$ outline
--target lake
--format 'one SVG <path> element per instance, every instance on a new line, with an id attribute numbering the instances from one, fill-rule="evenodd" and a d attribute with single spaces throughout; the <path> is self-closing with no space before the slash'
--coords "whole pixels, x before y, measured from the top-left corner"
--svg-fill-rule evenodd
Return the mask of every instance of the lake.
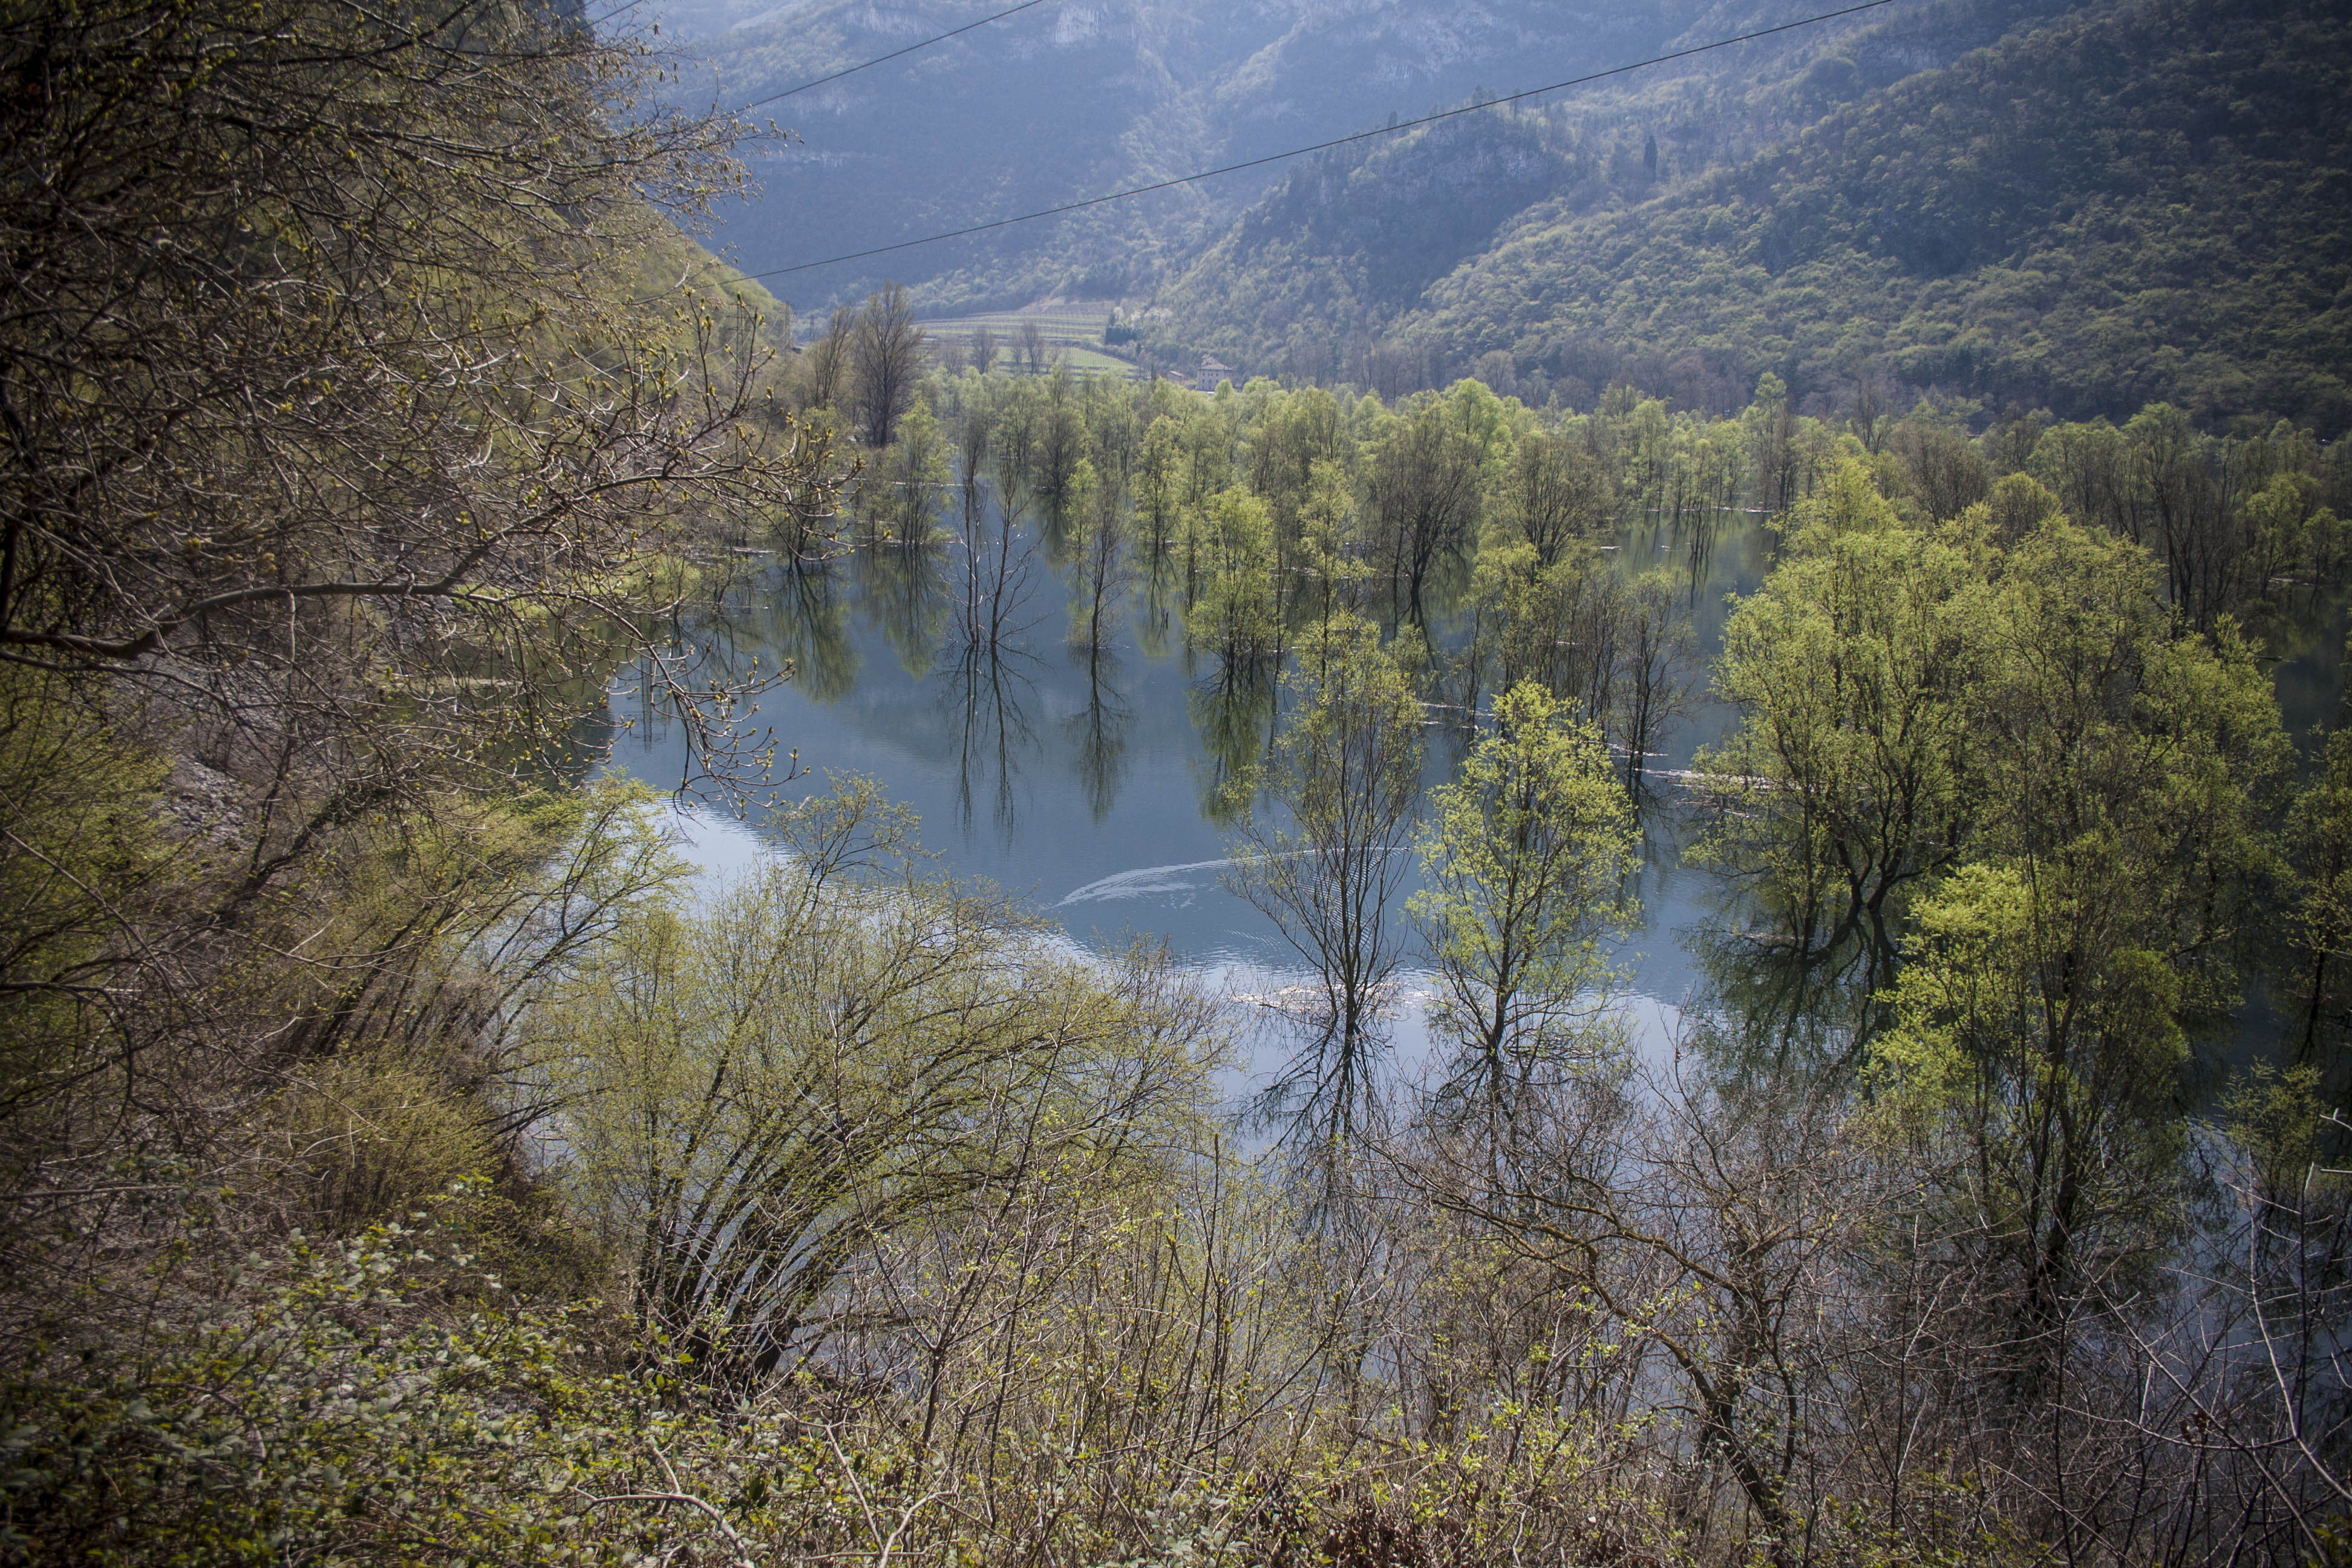
<path id="1" fill-rule="evenodd" d="M 1270 921 L 1220 884 L 1231 853 L 1213 803 L 1235 752 L 1262 747 L 1276 718 L 1265 697 L 1227 699 L 1214 688 L 1215 661 L 1184 649 L 1178 589 L 1140 571 L 1121 602 L 1115 637 L 1099 659 L 1068 647 L 1067 592 L 1034 529 L 1021 531 L 1033 562 L 1017 631 L 993 659 L 960 646 L 961 547 L 950 542 L 920 552 L 860 552 L 813 571 L 748 554 L 719 610 L 685 626 L 689 641 L 715 643 L 731 670 L 793 660 L 796 677 L 762 698 L 757 721 L 798 752 L 806 776 L 774 793 L 785 800 L 824 788 L 826 773 L 868 773 L 920 816 L 923 841 L 951 874 L 990 880 L 1049 916 L 1079 945 L 1099 952 L 1150 936 L 1216 984 L 1244 994 L 1277 988 L 1297 964 Z M 1618 953 L 1645 1041 L 1665 1049 L 1676 1011 L 1698 981 L 1684 934 L 1709 918 L 1713 879 L 1680 863 L 1690 832 L 1674 784 L 1648 790 L 1642 813 L 1646 859 L 1639 886 L 1645 929 Z M 1700 659 L 1715 655 L 1731 594 L 1754 591 L 1768 566 L 1772 535 L 1744 515 L 1712 529 L 1694 571 L 1689 540 L 1664 527 L 1625 530 L 1609 549 L 1622 572 L 1670 561 L 1685 571 Z M 608 768 L 674 787 L 686 765 L 684 732 L 632 673 L 610 690 Z M 742 867 L 765 849 L 758 816 L 688 805 L 679 816 L 693 858 L 715 871 Z M 1703 700 L 1670 736 L 1654 768 L 1680 769 L 1728 720 L 1721 706 Z M 1443 722 L 1431 726 L 1425 779 L 1446 777 L 1467 736 Z M 1417 1007 L 1395 1020 L 1401 1058 L 1422 1053 Z M 1441 647 L 1459 645 L 1467 629 L 1441 608 L 1432 610 L 1432 635 Z M 1405 990 L 1426 989 L 1417 970 Z"/>
<path id="2" fill-rule="evenodd" d="M 953 542 L 916 552 L 859 552 L 812 571 L 754 552 L 736 555 L 721 606 L 683 625 L 688 641 L 710 644 L 733 672 L 792 660 L 796 676 L 763 697 L 756 721 L 797 752 L 805 775 L 774 794 L 784 800 L 824 789 L 827 773 L 867 773 L 920 816 L 923 842 L 950 874 L 989 880 L 1046 914 L 1079 946 L 1099 952 L 1152 937 L 1213 984 L 1243 995 L 1269 993 L 1296 976 L 1297 962 L 1269 921 L 1221 885 L 1232 852 L 1214 805 L 1235 756 L 1264 747 L 1276 716 L 1265 696 L 1230 698 L 1217 690 L 1214 660 L 1185 650 L 1174 574 L 1139 574 L 1122 601 L 1108 650 L 1095 659 L 1068 645 L 1067 590 L 1034 529 L 1016 535 L 1032 558 L 1016 631 L 992 658 L 961 645 L 961 554 Z M 1643 792 L 1642 931 L 1616 954 L 1644 1056 L 1661 1061 L 1675 1050 L 1680 1012 L 1704 991 L 1723 994 L 1721 931 L 1743 926 L 1718 879 L 1683 862 L 1696 831 L 1677 784 L 1664 781 Z M 1609 550 L 1620 573 L 1672 563 L 1686 584 L 1699 663 L 1716 657 L 1732 595 L 1755 591 L 1769 567 L 1776 537 L 1752 514 L 1721 518 L 1696 540 L 1664 524 L 1623 529 Z M 1811 1036 L 1851 1042 L 1849 1021 L 1819 1016 L 1861 1005 L 1848 965 L 1759 980 L 1765 991 L 1746 1000 L 1782 1058 Z M 613 685 L 604 721 L 610 768 L 673 788 L 686 764 L 683 732 L 632 674 Z M 2300 732 L 2326 716 L 2340 694 L 2341 614 L 2278 668 L 2290 724 Z M 688 805 L 678 816 L 693 858 L 719 873 L 745 866 L 766 849 L 759 816 Z M 1681 769 L 1729 723 L 1729 710 L 1702 696 L 1652 763 L 1659 773 Z M 1397 1055 L 1410 1064 L 1427 1049 L 1413 994 L 1426 993 L 1425 973 L 1413 971 L 1394 1024 Z M 1445 778 L 1467 739 L 1456 726 L 1431 727 L 1425 781 Z M 1440 607 L 1430 624 L 1440 647 L 1459 646 L 1467 628 Z M 2233 1050 L 2273 1033 L 2255 1005 Z"/>

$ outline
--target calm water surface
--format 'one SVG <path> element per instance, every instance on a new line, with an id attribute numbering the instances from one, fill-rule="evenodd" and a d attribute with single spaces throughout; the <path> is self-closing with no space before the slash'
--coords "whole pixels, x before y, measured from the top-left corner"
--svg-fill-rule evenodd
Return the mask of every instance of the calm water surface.
<path id="1" fill-rule="evenodd" d="M 812 574 L 751 556 L 719 614 L 687 635 L 715 641 L 735 670 L 793 660 L 796 679 L 762 700 L 760 717 L 811 773 L 777 794 L 786 799 L 824 789 L 825 773 L 868 773 L 920 816 L 924 843 L 953 874 L 988 879 L 1048 914 L 1078 943 L 1099 952 L 1149 936 L 1233 991 L 1276 987 L 1297 963 L 1269 921 L 1220 884 L 1232 851 L 1213 807 L 1234 755 L 1263 749 L 1276 717 L 1266 699 L 1221 695 L 1214 661 L 1185 651 L 1173 587 L 1138 581 L 1122 604 L 1110 651 L 1095 660 L 1067 646 L 1066 587 L 1032 539 L 1024 631 L 993 660 L 961 647 L 962 558 L 953 544 L 918 555 L 859 554 Z M 1677 1008 L 1698 983 L 1685 937 L 1709 917 L 1710 879 L 1680 864 L 1689 831 L 1672 784 L 1653 791 L 1643 811 L 1647 861 L 1640 883 L 1646 926 L 1619 954 L 1646 1041 L 1664 1049 Z M 1770 537 L 1749 518 L 1716 527 L 1695 567 L 1688 538 L 1648 529 L 1622 535 L 1612 555 L 1620 571 L 1669 563 L 1688 584 L 1701 662 L 1715 656 L 1731 594 L 1752 592 L 1766 571 Z M 682 731 L 631 678 L 610 691 L 611 768 L 672 787 L 685 764 Z M 719 870 L 746 864 L 763 850 L 761 822 L 699 807 L 681 816 L 695 858 Z M 1655 767 L 1685 768 L 1697 745 L 1721 732 L 1727 713 L 1705 703 L 1677 727 Z M 1433 784 L 1450 773 L 1464 743 L 1457 731 L 1432 727 L 1425 776 Z M 1397 1020 L 1398 1051 L 1410 1059 L 1423 1048 L 1416 1006 Z M 1435 612 L 1432 626 L 1441 644 L 1458 643 L 1465 630 Z"/>
<path id="2" fill-rule="evenodd" d="M 1230 994 L 1265 994 L 1297 977 L 1297 960 L 1268 921 L 1221 885 L 1232 851 L 1214 806 L 1235 763 L 1264 750 L 1279 719 L 1268 696 L 1220 692 L 1214 662 L 1185 651 L 1172 574 L 1139 577 L 1120 605 L 1108 651 L 1094 660 L 1068 647 L 1067 589 L 1039 540 L 1023 538 L 1030 555 L 1018 631 L 992 659 L 960 637 L 964 557 L 951 542 L 916 554 L 861 553 L 812 572 L 743 554 L 719 611 L 681 629 L 736 673 L 793 661 L 794 679 L 763 698 L 759 718 L 809 772 L 775 795 L 787 800 L 824 789 L 827 774 L 869 774 L 920 816 L 922 838 L 950 873 L 992 881 L 1056 921 L 1074 944 L 1104 952 L 1149 937 Z M 1694 831 L 1678 785 L 1664 782 L 1643 795 L 1642 929 L 1617 953 L 1644 1054 L 1658 1061 L 1673 1053 L 1681 1010 L 1709 991 L 1742 1021 L 1734 1032 L 1775 1071 L 1808 1054 L 1849 1050 L 1874 980 L 1850 963 L 1794 966 L 1746 953 L 1706 968 L 1711 936 L 1745 925 L 1716 879 L 1682 862 Z M 1661 527 L 1628 530 L 1611 550 L 1618 572 L 1672 566 L 1687 588 L 1700 667 L 1717 656 L 1731 595 L 1754 592 L 1769 567 L 1773 536 L 1750 516 L 1723 519 L 1698 539 Z M 597 730 L 610 738 L 609 768 L 675 787 L 686 763 L 682 731 L 633 678 L 614 684 Z M 2342 609 L 2282 652 L 2275 672 L 2287 724 L 2305 740 L 2342 700 Z M 719 873 L 749 865 L 768 848 L 761 816 L 688 806 L 678 820 L 695 859 Z M 1728 710 L 1703 699 L 1669 737 L 1656 769 L 1680 770 L 1728 724 Z M 2255 999 L 2229 1039 L 2205 1042 L 2216 1067 L 2276 1042 L 2275 1021 Z M 1394 1024 L 1396 1052 L 1409 1066 L 1428 1047 L 1413 993 L 1427 993 L 1426 973 L 1412 970 Z M 1424 779 L 1440 783 L 1457 763 L 1465 738 L 1456 728 L 1432 726 Z M 1439 609 L 1431 623 L 1440 646 L 1459 646 L 1467 629 Z"/>

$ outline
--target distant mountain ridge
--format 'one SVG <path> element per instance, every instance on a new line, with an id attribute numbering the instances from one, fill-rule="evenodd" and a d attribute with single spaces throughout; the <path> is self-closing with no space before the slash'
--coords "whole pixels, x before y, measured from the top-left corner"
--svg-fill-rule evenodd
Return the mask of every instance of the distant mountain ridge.
<path id="1" fill-rule="evenodd" d="M 1499 350 L 1531 366 L 1556 362 L 1584 339 L 1658 355 L 1696 354 L 1747 380 L 1769 368 L 1801 389 L 1827 390 L 1874 373 L 2000 404 L 2052 407 L 2063 416 L 2123 416 L 2150 401 L 2171 400 L 2209 420 L 2286 415 L 2340 434 L 2352 421 L 2352 20 L 2338 5 L 2138 1 L 2117 10 L 2038 27 L 1837 110 L 1782 149 L 1642 206 L 1579 217 L 1535 210 L 1499 243 L 1434 285 L 1397 330 L 1431 334 L 1465 356 Z"/>
<path id="2" fill-rule="evenodd" d="M 1361 259 L 1305 216 L 1281 219 L 1328 171 L 1294 173 L 1168 286 L 1167 353 L 1200 346 L 1257 370 L 1346 358 L 1314 339 L 1371 335 L 1425 345 L 1432 362 L 1523 378 L 1585 401 L 1611 379 L 1630 378 L 1695 403 L 1736 406 L 1766 370 L 1813 398 L 1835 399 L 1866 378 L 2079 418 L 2174 400 L 2208 420 L 2288 416 L 2341 433 L 2352 414 L 2352 26 L 2341 5 L 2141 0 L 2051 17 L 2017 7 L 2005 37 L 1859 91 L 1905 36 L 1983 34 L 1997 6 L 1946 7 L 1936 29 L 1898 16 L 1749 96 L 1820 117 L 1766 153 L 1656 184 L 1604 138 L 1551 131 L 1562 184 L 1405 303 L 1351 294 L 1336 311 L 1320 308 Z M 1528 125 L 1500 115 L 1472 121 L 1499 145 L 1528 137 Z"/>
<path id="3" fill-rule="evenodd" d="M 1580 402 L 1622 378 L 1693 403 L 1736 405 L 1769 370 L 1818 405 L 1867 381 L 2082 417 L 2169 398 L 2210 421 L 2284 414 L 2338 434 L 2352 418 L 2352 19 L 2322 0 L 1941 0 L 1622 78 L 1534 111 L 1494 110 L 1250 174 L 774 282 L 804 312 L 900 277 L 932 310 L 1017 305 L 1048 294 L 1159 304 L 1140 348 L 1171 366 L 1213 354 L 1243 372 L 1370 381 L 1375 354 L 1396 386 L 1467 371 Z M 758 164 L 768 195 L 719 234 L 749 272 L 1118 189 L 1806 14 L 1806 5 L 1670 5 L 1651 12 L 1519 0 L 1454 7 L 1420 0 L 1179 7 L 1153 0 L 1109 0 L 1032 12 L 786 103 L 805 139 Z M 696 16 L 722 93 L 788 83 L 986 13 L 982 5 L 706 2 Z"/>
<path id="4" fill-rule="evenodd" d="M 1805 16 L 1807 0 L 1677 0 L 1638 8 L 1577 0 L 1489 0 L 1458 6 L 1428 0 L 1271 0 L 1262 5 L 1060 0 L 754 112 L 788 127 L 797 140 L 754 152 L 760 202 L 722 214 L 717 241 L 753 273 L 1013 215 L 1272 153 L 1555 77 L 1617 65 L 1688 40 Z M 1109 297 L 1157 289 L 1285 171 L 1275 166 L 1070 216 L 778 279 L 777 289 L 804 315 L 898 277 L 936 310 L 1017 304 L 1050 293 Z M 1003 0 L 816 0 L 779 9 L 757 0 L 679 0 L 662 14 L 663 39 L 683 49 L 680 94 L 689 103 L 740 104 L 1004 8 Z"/>

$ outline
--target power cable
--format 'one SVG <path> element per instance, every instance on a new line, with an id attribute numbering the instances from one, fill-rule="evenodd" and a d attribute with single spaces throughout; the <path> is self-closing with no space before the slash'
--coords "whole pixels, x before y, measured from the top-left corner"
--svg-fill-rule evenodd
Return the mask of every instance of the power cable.
<path id="1" fill-rule="evenodd" d="M 759 280 L 866 258 L 1078 211 L 1302 156 L 1376 137 L 1390 135 L 1505 103 L 1514 102 L 1889 5 L 1896 0 L 1862 0 L 1858 4 L 1490 100 L 1280 153 L 1266 155 L 1021 215 L 744 276 L 745 280 Z"/>
<path id="2" fill-rule="evenodd" d="M 993 23 L 1043 4 L 1045 0 L 1021 0 L 1020 4 L 943 33 L 757 100 L 728 112 L 741 114 L 924 48 Z M 642 4 L 646 0 L 628 0 L 590 25 L 592 29 L 602 26 Z"/>
<path id="3" fill-rule="evenodd" d="M 646 3 L 646 0 L 625 0 L 625 2 L 602 16 L 591 19 L 587 25 L 592 34 L 602 28 L 620 16 Z"/>
<path id="4" fill-rule="evenodd" d="M 1021 0 L 1020 4 L 951 30 L 770 95 L 745 105 L 733 112 L 743 113 L 929 47 L 1008 17 L 1044 3 L 1044 0 Z"/>

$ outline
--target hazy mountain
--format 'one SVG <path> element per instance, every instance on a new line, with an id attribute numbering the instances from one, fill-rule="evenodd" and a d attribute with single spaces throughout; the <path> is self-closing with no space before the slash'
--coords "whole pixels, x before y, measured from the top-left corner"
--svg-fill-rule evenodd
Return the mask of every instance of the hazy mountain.
<path id="1" fill-rule="evenodd" d="M 1565 372 L 1597 347 L 1743 387 L 1769 368 L 1803 391 L 1827 393 L 1868 374 L 2075 416 L 2126 414 L 2156 398 L 2178 402 L 2205 418 L 2285 414 L 2339 433 L 2352 415 L 2352 28 L 2340 4 L 2228 5 L 2147 1 L 2032 29 L 1843 106 L 1774 152 L 1643 201 L 1578 214 L 1558 199 L 1531 209 L 1497 244 L 1433 285 L 1395 330 L 1430 334 L 1460 359 L 1500 350 L 1519 367 Z"/>
<path id="2" fill-rule="evenodd" d="M 1426 0 L 1282 0 L 1269 4 L 1175 5 L 1160 0 L 1055 1 L 916 55 L 753 111 L 790 129 L 795 140 L 753 153 L 761 199 L 723 215 L 718 237 L 753 273 L 1013 215 L 1421 115 L 1433 109 L 1626 62 L 1687 41 L 1806 14 L 1793 0 L 1729 5 L 1675 0 L 1647 7 L 1546 0 L 1453 5 Z M 887 275 L 910 282 L 928 303 L 1013 304 L 1054 290 L 1108 295 L 1151 290 L 1286 171 L 1278 165 L 1073 216 L 772 280 L 801 310 L 861 294 Z M 684 0 L 662 15 L 663 37 L 684 50 L 682 90 L 692 100 L 737 106 L 1003 8 L 1002 0 L 921 0 L 898 5 L 823 0 L 775 7 L 747 0 Z"/>
<path id="3" fill-rule="evenodd" d="M 1423 295 L 1460 266 L 1533 225 L 1637 208 L 1786 143 L 1837 106 L 1950 62 L 2057 7 L 2048 0 L 1960 0 L 1903 13 L 1882 13 L 1845 30 L 1808 29 L 1696 58 L 1672 73 L 1636 72 L 1580 91 L 1451 120 L 1390 142 L 1360 142 L 1298 165 L 1164 284 L 1159 297 L 1174 313 L 1157 336 L 1171 353 L 1203 349 L 1255 370 L 1350 363 L 1367 337 L 1386 336 L 1429 303 Z M 1572 375 L 1558 348 L 1528 355 L 1523 369 Z M 1444 359 L 1463 360 L 1469 346 L 1421 332 Z M 1753 20 L 1716 16 L 1701 32 L 1719 37 Z M 1474 354 L 1516 345 L 1478 338 Z"/>
<path id="4" fill-rule="evenodd" d="M 2056 0 L 1949 0 L 1790 33 L 1577 90 L 1066 217 L 768 279 L 803 314 L 901 278 L 929 310 L 1017 305 L 1052 293 L 1160 304 L 1143 350 L 1171 365 L 1211 352 L 1244 371 L 1412 384 L 1469 369 L 1580 400 L 1621 377 L 1719 407 L 1741 402 L 1765 369 L 1819 399 L 1867 377 L 2081 416 L 2169 397 L 2214 418 L 2266 410 L 2345 425 L 2352 285 L 2352 26 L 2325 0 L 2146 0 L 2072 7 Z M 772 107 L 797 137 L 755 155 L 761 199 L 726 215 L 716 241 L 753 275 L 1275 152 L 1806 15 L 1810 5 L 1607 6 L 1548 0 L 1348 0 L 1180 6 L 1155 0 L 1058 1 Z M 1002 8 L 1001 3 L 688 0 L 665 16 L 688 54 L 688 88 L 738 104 Z"/>

